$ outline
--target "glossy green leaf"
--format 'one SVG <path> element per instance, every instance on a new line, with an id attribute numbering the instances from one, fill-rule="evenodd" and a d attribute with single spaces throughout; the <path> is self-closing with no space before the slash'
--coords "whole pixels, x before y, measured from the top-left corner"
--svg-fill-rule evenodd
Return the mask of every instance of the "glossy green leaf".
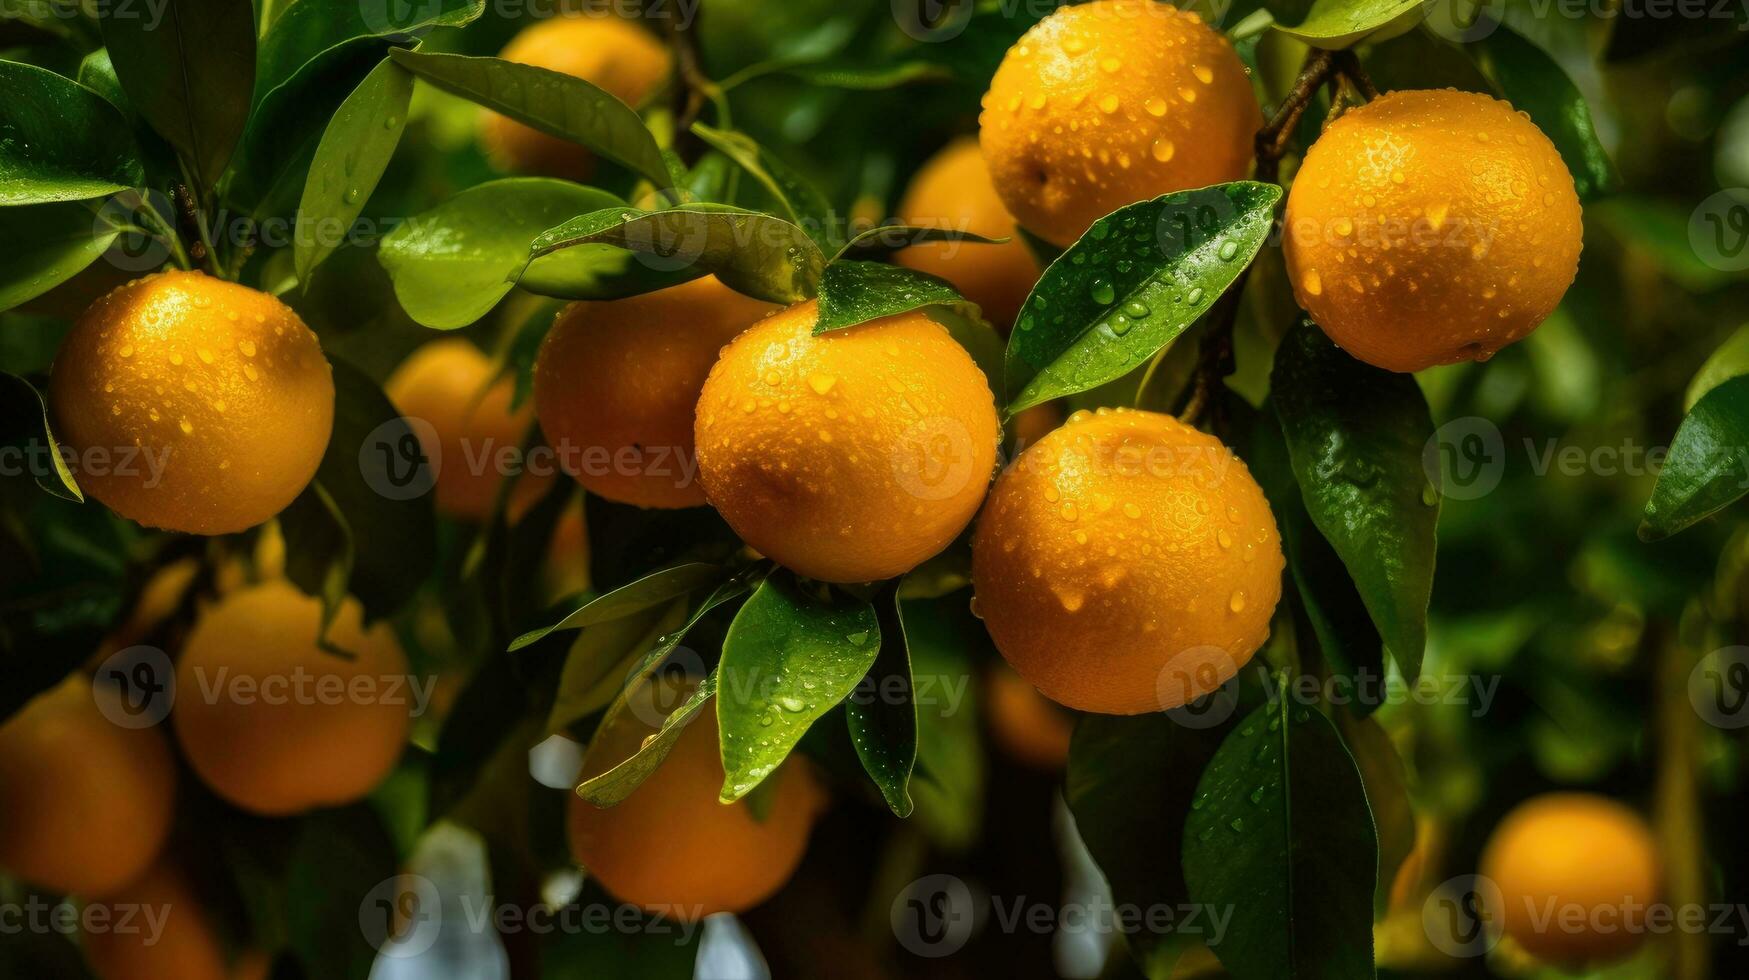
<path id="1" fill-rule="evenodd" d="M 31 383 L 11 373 L 0 372 L 0 445 L 21 449 L 35 474 L 38 485 L 51 494 L 77 502 L 83 502 L 84 498 L 74 476 L 68 468 L 59 443 L 52 432 L 44 399 Z"/>
<path id="2" fill-rule="evenodd" d="M 804 228 L 823 249 L 829 248 L 836 230 L 831 224 L 833 210 L 830 203 L 821 192 L 768 150 L 744 134 L 718 129 L 696 122 L 691 131 L 706 143 L 726 156 L 762 186 L 775 203 L 778 216 Z"/>
<path id="3" fill-rule="evenodd" d="M 1007 238 L 990 238 L 972 233 L 943 227 L 892 224 L 869 228 L 853 236 L 839 252 L 839 257 L 852 256 L 862 259 L 882 257 L 912 245 L 929 243 L 956 242 L 975 244 L 1001 244 L 1011 240 Z"/>
<path id="4" fill-rule="evenodd" d="M 335 55 L 335 48 L 375 41 L 404 41 L 436 27 L 455 27 L 471 23 L 484 12 L 485 0 L 425 0 L 419 3 L 369 2 L 355 4 L 316 0 L 291 0 L 273 20 L 261 42 L 256 92 L 258 98 L 290 80 L 311 63 Z"/>
<path id="5" fill-rule="evenodd" d="M 1749 376 L 1738 376 L 1720 383 L 1701 397 L 1680 425 L 1646 507 L 1638 533 L 1642 540 L 1653 541 L 1668 537 L 1727 507 L 1749 491 Z"/>
<path id="6" fill-rule="evenodd" d="M 379 259 L 392 278 L 397 298 L 410 317 L 426 326 L 443 329 L 466 326 L 488 313 L 524 276 L 538 279 L 568 276 L 578 282 L 595 281 L 605 248 L 529 262 L 530 243 L 552 226 L 578 214 L 619 206 L 622 202 L 606 192 L 556 179 L 528 177 L 497 180 L 474 186 L 400 225 L 380 242 Z"/>
<path id="7" fill-rule="evenodd" d="M 1342 49 L 1351 47 L 1363 40 L 1384 40 L 1413 28 L 1423 17 L 1424 0 L 1316 0 L 1304 20 L 1294 26 L 1277 25 L 1277 29 L 1314 47 L 1329 49 Z"/>
<path id="8" fill-rule="evenodd" d="M 812 723 L 843 700 L 870 669 L 883 645 L 877 616 L 871 604 L 835 592 L 828 600 L 806 593 L 792 575 L 780 572 L 766 579 L 736 615 L 725 638 L 718 672 L 718 711 L 725 778 L 719 798 L 725 803 L 740 799 L 777 769 Z"/>
<path id="9" fill-rule="evenodd" d="M 863 682 L 845 702 L 846 721 L 858 757 L 892 812 L 902 818 L 910 816 L 914 806 L 909 793 L 909 784 L 917 759 L 918 716 L 914 696 L 912 666 L 902 619 L 902 606 L 896 586 L 878 599 L 876 609 L 881 637 L 880 650 Z"/>
<path id="10" fill-rule="evenodd" d="M 714 274 L 727 286 L 753 298 L 788 304 L 814 296 L 825 264 L 822 253 L 802 228 L 775 216 L 725 206 L 699 203 L 655 212 L 623 207 L 582 215 L 546 231 L 533 242 L 535 261 L 581 246 L 606 244 L 640 253 L 658 270 Z"/>
<path id="11" fill-rule="evenodd" d="M 10 309 L 47 292 L 87 268 L 114 242 L 120 231 L 104 217 L 102 211 L 85 202 L 60 202 L 0 208 L 0 311 Z"/>
<path id="12" fill-rule="evenodd" d="M 1089 390 L 1126 374 L 1148 360 L 1211 307 L 1253 259 L 1269 234 L 1280 186 L 1242 181 L 1167 196 L 1125 207 L 1095 222 L 1086 234 L 1052 263 L 1031 293 L 1010 336 L 1006 362 L 1006 391 L 1010 415 L 1054 398 Z"/>
<path id="13" fill-rule="evenodd" d="M 729 575 L 721 566 L 691 562 L 656 571 L 622 587 L 592 599 L 553 625 L 528 632 L 516 638 L 509 647 L 512 652 L 522 649 L 559 630 L 581 629 L 648 610 L 689 594 L 722 583 Z"/>
<path id="14" fill-rule="evenodd" d="M 1287 334 L 1278 349 L 1271 377 L 1271 396 L 1308 515 L 1347 567 L 1373 622 L 1405 677 L 1417 677 L 1426 641 L 1426 616 L 1432 590 L 1440 496 L 1424 467 L 1424 451 L 1434 429 L 1427 404 L 1412 375 L 1390 372 L 1362 363 L 1336 347 L 1315 327 L 1304 323 Z"/>
<path id="15" fill-rule="evenodd" d="M 1619 183 L 1618 175 L 1596 133 L 1587 102 L 1573 81 L 1550 55 L 1503 23 L 1470 48 L 1511 105 L 1525 112 L 1557 147 L 1573 176 L 1581 200 L 1589 199 Z"/>
<path id="16" fill-rule="evenodd" d="M 1360 773 L 1330 721 L 1320 713 L 1281 697 L 1249 714 L 1225 739 L 1201 777 L 1183 833 L 1183 870 L 1194 903 L 1233 911 L 1226 933 L 1210 947 L 1237 980 L 1277 980 L 1290 977 L 1373 978 L 1372 920 L 1378 844 Z"/>
<path id="17" fill-rule="evenodd" d="M 413 77 L 385 59 L 344 102 L 323 133 L 307 175 L 294 236 L 294 262 L 299 281 L 307 285 L 315 268 L 341 243 L 365 205 L 393 155 L 403 133 L 413 89 Z"/>
<path id="18" fill-rule="evenodd" d="M 390 55 L 401 65 L 441 89 L 484 106 L 548 134 L 577 143 L 640 174 L 661 189 L 677 185 L 653 136 L 635 110 L 590 82 L 569 75 L 494 58 L 417 52 L 394 48 Z"/>
<path id="19" fill-rule="evenodd" d="M 839 259 L 826 266 L 819 289 L 819 316 L 812 333 L 817 335 L 932 305 L 959 306 L 968 303 L 950 283 L 934 275 L 891 264 Z"/>
<path id="20" fill-rule="evenodd" d="M 230 0 L 163 0 L 155 4 L 99 4 L 103 38 L 118 78 L 132 107 L 185 159 L 194 177 L 205 189 L 213 189 L 227 166 L 249 119 L 256 66 L 256 34 L 253 6 Z"/>
<path id="21" fill-rule="evenodd" d="M 1729 379 L 1749 373 L 1749 323 L 1737 330 L 1707 358 L 1690 382 L 1684 397 L 1684 412 L 1691 412 L 1700 398 Z"/>
<path id="22" fill-rule="evenodd" d="M 608 708 L 623 691 L 628 673 L 664 634 L 680 625 L 685 616 L 685 599 L 675 599 L 666 605 L 612 620 L 579 631 L 566 652 L 557 690 L 546 723 L 548 732 L 561 732 L 598 711 Z"/>
<path id="23" fill-rule="evenodd" d="M 657 731 L 646 737 L 632 756 L 585 780 L 577 788 L 577 793 L 584 801 L 599 807 L 611 807 L 624 800 L 656 770 L 665 759 L 685 727 L 717 692 L 717 674 L 713 670 L 682 704 L 666 716 Z M 602 721 L 602 729 L 618 721 L 617 716 L 610 715 Z M 585 766 L 585 771 L 591 771 L 599 763 L 590 759 Z"/>
<path id="24" fill-rule="evenodd" d="M 115 107 L 94 92 L 58 74 L 33 66 L 0 60 L 0 153 L 0 207 L 90 199 L 139 185 L 145 176 L 125 119 Z"/>

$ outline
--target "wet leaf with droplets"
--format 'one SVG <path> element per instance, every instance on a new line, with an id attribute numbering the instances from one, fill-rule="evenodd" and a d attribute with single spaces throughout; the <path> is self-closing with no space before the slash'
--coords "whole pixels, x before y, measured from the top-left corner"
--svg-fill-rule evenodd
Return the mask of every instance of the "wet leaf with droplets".
<path id="1" fill-rule="evenodd" d="M 1414 28 L 1424 16 L 1425 0 L 1315 0 L 1302 22 L 1295 26 L 1277 25 L 1277 29 L 1314 47 L 1336 50 L 1348 48 L 1366 39 L 1382 40 L 1399 35 Z"/>
<path id="2" fill-rule="evenodd" d="M 312 271 L 344 240 L 389 163 L 401 138 L 413 90 L 413 76 L 386 59 L 348 96 L 325 129 L 308 172 L 294 227 L 294 263 L 299 281 L 307 287 Z"/>
<path id="3" fill-rule="evenodd" d="M 891 264 L 840 259 L 830 263 L 824 271 L 819 290 L 820 314 L 813 331 L 817 335 L 932 305 L 968 307 L 967 301 L 950 283 L 934 275 Z"/>
<path id="4" fill-rule="evenodd" d="M 908 818 L 914 806 L 908 788 L 917 757 L 918 713 L 913 698 L 913 675 L 898 587 L 894 586 L 876 600 L 880 634 L 880 650 L 867 675 L 863 690 L 845 701 L 845 715 L 854 748 L 866 771 L 895 815 Z"/>
<path id="5" fill-rule="evenodd" d="M 42 67 L 0 60 L 0 170 L 0 206 L 82 200 L 97 197 L 140 184 L 144 179 L 142 166 L 126 120 L 120 112 L 94 92 Z"/>
<path id="6" fill-rule="evenodd" d="M 1749 492 L 1749 376 L 1740 376 L 1724 381 L 1699 398 L 1678 429 L 1645 510 L 1639 533 L 1642 540 L 1653 541 L 1668 537 L 1721 510 Z"/>
<path id="7" fill-rule="evenodd" d="M 836 226 L 830 201 L 816 188 L 768 150 L 743 134 L 715 128 L 696 122 L 691 131 L 702 140 L 722 153 L 761 184 L 776 203 L 778 215 L 806 229 L 823 251 L 837 247 L 834 237 Z"/>

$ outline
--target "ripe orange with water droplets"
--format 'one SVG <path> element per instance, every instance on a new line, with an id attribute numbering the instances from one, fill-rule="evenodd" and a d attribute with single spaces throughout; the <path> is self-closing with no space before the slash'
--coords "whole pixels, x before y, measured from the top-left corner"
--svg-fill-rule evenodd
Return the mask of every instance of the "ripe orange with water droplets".
<path id="1" fill-rule="evenodd" d="M 548 443 L 559 449 L 561 462 L 588 491 L 611 500 L 654 509 L 702 506 L 706 499 L 696 480 L 693 423 L 699 393 L 723 345 L 776 306 L 735 293 L 711 275 L 685 284 L 638 296 L 607 302 L 576 302 L 564 308 L 542 343 L 534 374 L 534 408 Z"/>
<path id="2" fill-rule="evenodd" d="M 969 523 L 986 493 L 1001 434 L 992 395 L 983 373 L 943 326 L 920 309 L 815 336 L 819 304 L 810 300 L 773 315 L 744 332 L 725 348 L 706 382 L 698 403 L 695 433 L 700 481 L 708 499 L 749 546 L 805 576 L 832 582 L 873 581 L 901 575 L 946 547 Z"/>
<path id="3" fill-rule="evenodd" d="M 1581 207 L 1570 172 L 1550 140 L 1524 115 L 1502 101 L 1478 93 L 1439 90 L 1392 92 L 1337 119 L 1312 146 L 1294 180 L 1286 207 L 1284 255 L 1298 302 L 1334 341 L 1362 361 L 1397 372 L 1485 358 L 1531 332 L 1555 309 L 1576 274 L 1582 242 Z"/>
<path id="4" fill-rule="evenodd" d="M 983 100 L 979 138 L 992 180 L 1008 209 L 1026 229 L 1059 246 L 1068 246 L 1096 220 L 1121 207 L 1168 193 L 1243 178 L 1250 167 L 1261 114 L 1247 74 L 1230 42 L 1196 15 L 1153 0 L 1097 0 L 1091 3 L 1061 7 L 1034 26 L 1007 52 Z"/>
<path id="5" fill-rule="evenodd" d="M 976 140 L 968 138 L 956 141 L 927 161 L 915 176 L 899 207 L 900 220 L 917 226 L 978 234 L 988 238 L 1010 238 L 1004 245 L 990 245 L 955 242 L 920 244 L 895 253 L 894 263 L 932 274 L 952 282 L 999 330 L 1008 331 L 1042 271 L 1027 244 L 1019 238 L 1013 217 L 1007 212 L 992 182 Z"/>
<path id="6" fill-rule="evenodd" d="M 334 385 L 317 338 L 291 308 L 268 294 L 196 272 L 171 271 L 144 277 L 116 289 L 92 305 L 75 323 L 57 352 L 48 389 L 56 435 L 81 463 L 75 475 L 84 490 L 122 516 L 148 526 L 200 534 L 230 534 L 264 522 L 292 502 L 314 476 L 328 443 L 334 415 Z"/>
<path id="7" fill-rule="evenodd" d="M 1048 697 L 1078 710 L 1111 714 L 1135 714 L 1174 708 L 1210 692 L 1235 674 L 1266 641 L 1285 565 L 1277 526 L 1262 492 L 1238 457 L 1216 439 L 1163 414 L 1122 409 L 1080 412 L 1025 451 L 997 478 L 973 541 L 975 607 L 1008 664 Z"/>

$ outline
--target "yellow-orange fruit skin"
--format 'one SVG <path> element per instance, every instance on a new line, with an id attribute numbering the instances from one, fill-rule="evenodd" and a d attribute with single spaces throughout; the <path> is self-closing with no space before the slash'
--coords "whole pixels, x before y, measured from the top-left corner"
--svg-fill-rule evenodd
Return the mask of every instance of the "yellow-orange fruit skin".
<path id="1" fill-rule="evenodd" d="M 980 308 L 985 318 L 1002 331 L 1010 329 L 1041 271 L 994 187 L 976 140 L 966 138 L 952 143 L 925 163 L 913 180 L 899 207 L 899 219 L 912 225 L 978 234 L 988 238 L 1010 238 L 1006 244 L 988 245 L 953 242 L 916 245 L 895 253 L 894 263 L 945 278 Z"/>
<path id="2" fill-rule="evenodd" d="M 986 713 L 994 740 L 1008 755 L 1025 764 L 1045 771 L 1059 771 L 1067 764 L 1075 718 L 1059 705 L 1046 698 L 1015 672 L 1004 666 L 996 666 L 987 673 L 985 688 Z"/>
<path id="3" fill-rule="evenodd" d="M 519 32 L 501 52 L 501 59 L 553 71 L 588 81 L 634 108 L 660 86 L 670 71 L 670 57 L 667 49 L 655 36 L 620 17 L 595 14 L 562 15 L 533 23 Z M 483 112 L 481 139 L 493 164 L 504 171 L 573 179 L 584 179 L 593 169 L 592 153 L 577 143 L 544 133 L 500 114 Z"/>
<path id="4" fill-rule="evenodd" d="M 414 426 L 422 441 L 435 437 L 436 444 L 423 447 L 428 456 L 436 459 L 435 505 L 439 513 L 461 520 L 482 521 L 490 516 L 501 481 L 509 475 L 498 463 L 501 453 L 518 448 L 534 419 L 532 408 L 526 404 L 513 411 L 514 382 L 497 376 L 490 360 L 475 346 L 462 338 L 447 338 L 423 344 L 395 369 L 385 384 L 385 391 L 403 416 L 429 424 L 429 431 Z M 538 499 L 551 482 L 548 473 L 528 472 L 521 475 L 511 496 L 510 511 L 517 514 Z"/>
<path id="5" fill-rule="evenodd" d="M 1080 412 L 1025 451 L 996 481 L 972 542 L 976 607 L 1004 659 L 1047 697 L 1078 710 L 1110 714 L 1133 714 L 1170 709 L 1208 693 L 1234 674 L 1266 640 L 1285 565 L 1276 524 L 1262 492 L 1243 464 L 1219 441 L 1169 417 L 1144 411 Z"/>
<path id="6" fill-rule="evenodd" d="M 814 337 L 819 307 L 811 300 L 765 319 L 733 340 L 713 368 L 698 401 L 695 434 L 699 473 L 707 498 L 748 545 L 802 575 L 831 582 L 874 581 L 900 575 L 945 548 L 971 520 L 986 492 L 1000 437 L 993 397 L 981 370 L 943 327 L 916 310 Z"/>
<path id="7" fill-rule="evenodd" d="M 717 798 L 724 781 L 715 713 L 708 704 L 688 724 L 659 768 L 625 800 L 610 808 L 598 808 L 576 796 L 569 803 L 569 839 L 573 857 L 617 899 L 685 921 L 694 921 L 718 912 L 742 912 L 764 901 L 787 882 L 800 862 L 825 796 L 804 759 L 793 758 L 769 778 L 777 783 L 764 820 L 756 819 L 745 800 L 724 806 Z M 655 727 L 623 715 L 622 723 L 599 735 L 590 748 L 587 770 L 604 769 L 632 755 Z"/>
<path id="8" fill-rule="evenodd" d="M 1482 854 L 1481 873 L 1498 887 L 1503 902 L 1504 932 L 1537 958 L 1569 966 L 1622 958 L 1646 939 L 1645 907 L 1658 899 L 1661 872 L 1657 843 L 1650 828 L 1633 810 L 1613 800 L 1589 794 L 1553 793 L 1533 798 L 1511 811 L 1494 831 Z M 1629 928 L 1633 915 L 1639 915 L 1639 929 Z"/>
<path id="9" fill-rule="evenodd" d="M 234 533 L 261 523 L 289 505 L 313 477 L 328 443 L 335 409 L 331 370 L 313 333 L 291 309 L 268 294 L 193 272 L 173 271 L 146 276 L 109 292 L 78 318 L 57 352 L 48 389 L 57 438 L 87 464 L 75 474 L 83 490 L 121 515 L 146 526 L 200 534 Z"/>
<path id="10" fill-rule="evenodd" d="M 1026 228 L 1058 246 L 1070 245 L 1097 219 L 1125 205 L 1173 192 L 1243 178 L 1249 169 L 1261 116 L 1248 76 L 1230 42 L 1195 15 L 1152 0 L 1097 0 L 1091 3 L 1061 7 L 1032 27 L 1005 55 L 984 98 L 979 138 L 990 176 L 1008 210 Z"/>
<path id="11" fill-rule="evenodd" d="M 88 965 L 99 980 L 228 980 L 233 976 L 222 940 L 206 909 L 200 903 L 184 874 L 165 859 L 122 889 L 101 897 L 97 904 L 106 907 L 110 927 L 86 930 L 81 939 Z"/>
<path id="12" fill-rule="evenodd" d="M 329 644 L 353 655 L 351 660 L 318 649 L 321 603 L 277 579 L 226 596 L 197 620 L 178 663 L 179 696 L 172 714 L 176 737 L 192 767 L 212 790 L 239 807 L 262 815 L 287 815 L 355 801 L 376 787 L 400 759 L 416 702 L 405 657 L 391 629 L 383 622 L 364 628 L 361 607 L 353 600 L 344 601 L 326 635 Z"/>
<path id="13" fill-rule="evenodd" d="M 1436 365 L 1483 359 L 1527 335 L 1552 312 L 1575 277 L 1582 244 L 1581 207 L 1571 175 L 1553 144 L 1527 117 L 1487 95 L 1450 90 L 1393 92 L 1341 116 L 1312 146 L 1292 185 L 1285 211 L 1284 256 L 1298 302 L 1336 343 L 1363 361 L 1394 371 L 1414 371 Z"/>
<path id="14" fill-rule="evenodd" d="M 114 717 L 126 717 L 118 692 L 106 686 L 94 689 L 89 678 L 79 673 L 34 699 L 0 727 L 0 869 L 43 888 L 86 896 L 108 893 L 143 873 L 161 851 L 171 824 L 176 774 L 169 745 L 157 727 L 125 728 L 108 720 L 97 699 L 112 701 Z"/>
<path id="15" fill-rule="evenodd" d="M 693 423 L 699 393 L 722 347 L 749 325 L 778 307 L 737 294 L 711 276 L 656 292 L 609 302 L 576 302 L 564 308 L 544 340 L 534 370 L 534 407 L 547 442 L 560 450 L 560 459 L 587 490 L 607 499 L 649 508 L 677 508 L 703 505 L 706 501 L 694 473 Z"/>

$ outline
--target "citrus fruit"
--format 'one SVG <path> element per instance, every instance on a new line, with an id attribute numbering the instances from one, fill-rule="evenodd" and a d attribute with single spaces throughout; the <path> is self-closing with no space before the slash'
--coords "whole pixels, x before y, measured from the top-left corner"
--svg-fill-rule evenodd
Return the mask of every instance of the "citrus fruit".
<path id="1" fill-rule="evenodd" d="M 200 534 L 225 534 L 243 530 L 269 519 L 293 501 L 314 475 L 328 443 L 334 415 L 334 390 L 330 368 L 315 336 L 291 309 L 268 294 L 193 272 L 171 271 L 140 278 L 105 295 L 76 320 L 56 354 L 49 385 L 49 401 L 57 436 L 78 462 L 75 473 L 82 489 L 122 516 L 148 526 Z"/>
<path id="2" fill-rule="evenodd" d="M 1014 219 L 1008 214 L 992 182 L 976 141 L 968 138 L 954 142 L 921 166 L 899 206 L 899 220 L 917 226 L 1010 239 L 1006 244 L 990 245 L 950 242 L 915 245 L 895 253 L 894 263 L 941 277 L 954 284 L 964 296 L 979 306 L 985 318 L 1002 330 L 1008 330 L 1042 272 L 1027 245 L 1019 238 Z"/>
<path id="3" fill-rule="evenodd" d="M 1060 706 L 1044 697 L 1029 683 L 1005 665 L 995 665 L 986 674 L 985 697 L 986 712 L 994 741 L 1010 756 L 1023 763 L 1044 770 L 1060 770 L 1067 764 L 1075 718 Z"/>
<path id="4" fill-rule="evenodd" d="M 435 507 L 444 515 L 463 520 L 480 521 L 490 517 L 501 482 L 511 474 L 503 462 L 518 450 L 533 421 L 533 411 L 527 404 L 513 411 L 514 381 L 498 377 L 489 359 L 473 344 L 457 337 L 428 342 L 413 352 L 386 381 L 385 391 L 399 411 L 410 420 L 435 473 Z M 517 514 L 541 496 L 551 479 L 548 474 L 530 471 L 521 475 L 512 493 L 510 511 Z"/>
<path id="5" fill-rule="evenodd" d="M 169 746 L 156 727 L 126 728 L 109 719 L 127 717 L 119 692 L 107 685 L 94 687 L 89 677 L 77 674 L 32 700 L 0 727 L 0 868 L 43 888 L 82 895 L 100 895 L 120 887 L 144 872 L 160 852 L 171 826 L 176 772 Z"/>
<path id="6" fill-rule="evenodd" d="M 1068 246 L 1097 219 L 1123 206 L 1173 192 L 1243 178 L 1249 167 L 1262 117 L 1246 71 L 1229 41 L 1195 15 L 1153 0 L 1100 0 L 1059 8 L 1028 30 L 1005 55 L 982 102 L 979 139 L 991 178 L 1007 209 L 1026 229 L 1059 246 Z"/>
<path id="7" fill-rule="evenodd" d="M 501 52 L 502 59 L 583 79 L 635 108 L 667 78 L 670 65 L 668 50 L 654 36 L 621 17 L 592 14 L 561 15 L 536 22 L 521 30 Z M 482 119 L 482 141 L 494 166 L 507 171 L 576 179 L 587 177 L 594 165 L 591 153 L 581 145 L 535 129 L 497 113 L 485 112 Z"/>
<path id="8" fill-rule="evenodd" d="M 819 304 L 810 300 L 765 319 L 733 340 L 713 367 L 699 399 L 695 431 L 700 481 L 709 500 L 748 545 L 804 576 L 835 582 L 871 581 L 900 575 L 945 548 L 971 520 L 986 492 L 1000 436 L 993 398 L 982 371 L 944 327 L 919 310 L 815 336 Z"/>
<path id="9" fill-rule="evenodd" d="M 1496 828 L 1482 854 L 1481 873 L 1500 889 L 1504 931 L 1530 953 L 1551 962 L 1573 965 L 1625 956 L 1645 938 L 1645 910 L 1658 897 L 1660 876 L 1658 848 L 1651 830 L 1635 812 L 1615 800 L 1589 794 L 1552 793 L 1532 798 L 1511 811 Z"/>
<path id="10" fill-rule="evenodd" d="M 542 570 L 542 588 L 546 601 L 554 602 L 577 595 L 588 590 L 591 582 L 591 570 L 588 532 L 583 502 L 580 497 L 567 505 L 551 533 Z"/>
<path id="11" fill-rule="evenodd" d="M 542 344 L 533 375 L 535 410 L 547 442 L 558 450 L 561 462 L 588 491 L 614 501 L 652 508 L 691 507 L 706 503 L 696 480 L 693 423 L 699 392 L 723 346 L 775 306 L 737 294 L 710 276 L 655 292 L 613 301 L 572 303 L 561 312 Z"/>
<path id="12" fill-rule="evenodd" d="M 232 975 L 221 937 L 183 872 L 166 859 L 156 863 L 138 879 L 92 903 L 105 909 L 106 928 L 89 928 L 80 936 L 87 960 L 97 980 L 226 980 Z"/>
<path id="13" fill-rule="evenodd" d="M 1550 140 L 1524 115 L 1502 101 L 1475 92 L 1395 91 L 1339 117 L 1312 146 L 1294 180 L 1286 207 L 1284 255 L 1298 302 L 1336 343 L 1364 362 L 1398 372 L 1469 360 L 1482 360 L 1529 333 L 1553 311 L 1576 274 L 1581 245 L 1581 208 L 1570 172 Z"/>
<path id="14" fill-rule="evenodd" d="M 1162 414 L 1121 409 L 1079 413 L 1025 451 L 998 477 L 973 541 L 975 603 L 999 651 L 1023 678 L 1060 704 L 1089 712 L 1128 714 L 1170 709 L 1209 693 L 1235 674 L 1266 640 L 1284 566 L 1279 534 L 1265 497 L 1243 464 L 1218 440 Z"/>
<path id="15" fill-rule="evenodd" d="M 361 606 L 349 599 L 342 604 L 325 638 L 344 655 L 318 648 L 322 604 L 279 579 L 229 594 L 198 618 L 178 662 L 179 696 L 172 717 L 177 738 L 192 767 L 215 792 L 240 807 L 260 814 L 281 815 L 352 802 L 372 790 L 400 760 L 412 713 L 420 707 L 405 657 L 391 629 L 384 623 L 363 627 Z"/>

